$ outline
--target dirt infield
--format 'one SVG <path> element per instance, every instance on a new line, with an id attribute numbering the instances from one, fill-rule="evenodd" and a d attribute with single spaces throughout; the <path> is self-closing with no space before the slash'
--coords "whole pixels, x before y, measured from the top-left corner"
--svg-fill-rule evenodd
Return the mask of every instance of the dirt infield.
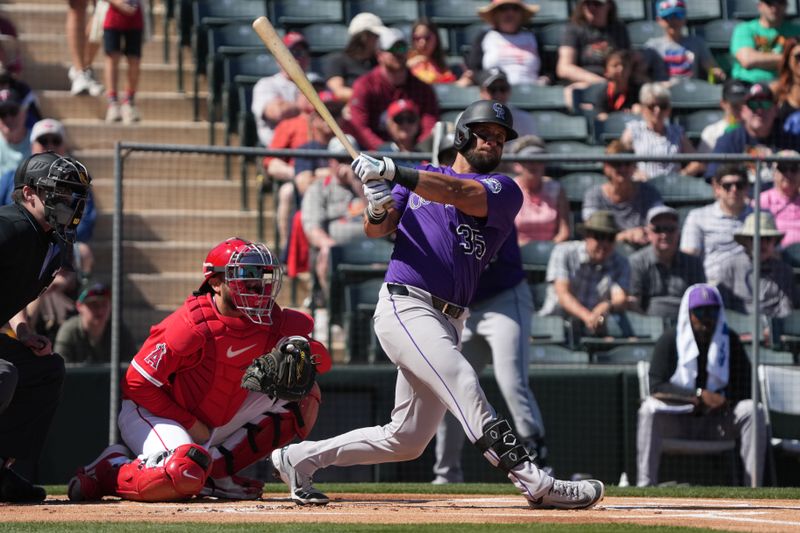
<path id="1" fill-rule="evenodd" d="M 313 522 L 407 524 L 422 523 L 547 523 L 624 523 L 648 525 L 683 525 L 741 531 L 800 531 L 800 502 L 793 500 L 692 499 L 615 497 L 605 499 L 594 509 L 587 511 L 538 511 L 529 509 L 519 497 L 501 496 L 394 494 L 340 494 L 333 494 L 331 503 L 324 507 L 298 507 L 285 498 L 268 493 L 263 500 L 238 502 L 207 499 L 175 504 L 159 503 L 146 504 L 109 499 L 96 503 L 72 504 L 63 497 L 54 497 L 39 505 L 0 505 L 3 522 L 37 521 L 176 522 L 230 523 L 237 522 Z"/>

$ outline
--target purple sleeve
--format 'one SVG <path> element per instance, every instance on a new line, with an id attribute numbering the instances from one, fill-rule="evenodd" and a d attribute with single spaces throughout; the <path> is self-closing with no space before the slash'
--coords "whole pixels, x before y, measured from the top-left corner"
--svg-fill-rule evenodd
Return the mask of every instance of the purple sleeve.
<path id="1" fill-rule="evenodd" d="M 499 174 L 486 175 L 475 178 L 485 187 L 487 194 L 487 215 L 486 225 L 503 230 L 508 230 L 513 227 L 515 218 L 521 207 L 523 199 L 521 191 L 515 182 L 507 176 Z"/>
<path id="2" fill-rule="evenodd" d="M 397 210 L 402 213 L 404 211 L 410 195 L 410 191 L 406 188 L 399 185 L 395 185 L 392 190 L 392 196 L 394 200 L 394 205 Z"/>

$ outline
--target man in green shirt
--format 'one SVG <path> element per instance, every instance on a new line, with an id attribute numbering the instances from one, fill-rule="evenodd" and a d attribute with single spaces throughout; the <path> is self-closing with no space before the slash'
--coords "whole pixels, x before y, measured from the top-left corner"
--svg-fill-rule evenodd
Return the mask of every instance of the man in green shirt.
<path id="1" fill-rule="evenodd" d="M 787 7 L 787 0 L 760 0 L 758 4 L 759 18 L 739 24 L 734 30 L 731 40 L 730 51 L 734 58 L 732 73 L 733 77 L 749 83 L 768 82 L 776 79 L 785 38 L 800 36 L 800 26 L 784 21 Z"/>

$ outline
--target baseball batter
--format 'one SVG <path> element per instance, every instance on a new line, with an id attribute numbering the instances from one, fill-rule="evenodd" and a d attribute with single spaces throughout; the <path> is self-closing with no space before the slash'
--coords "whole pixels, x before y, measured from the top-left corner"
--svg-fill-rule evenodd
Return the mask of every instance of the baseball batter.
<path id="1" fill-rule="evenodd" d="M 478 376 L 460 352 L 460 336 L 467 314 L 466 306 L 472 299 L 481 273 L 511 231 L 522 200 L 522 193 L 510 177 L 491 173 L 499 163 L 505 141 L 517 138 L 509 109 L 498 101 L 482 100 L 469 105 L 456 123 L 455 144 L 458 153 L 452 167 L 423 166 L 418 169 L 398 167 L 390 157 L 379 161 L 361 153 L 352 166 L 362 181 L 369 203 L 365 215 L 365 233 L 374 239 L 396 231 L 395 246 L 374 316 L 376 334 L 387 355 L 398 368 L 394 408 L 388 425 L 357 429 L 323 441 L 306 441 L 275 450 L 270 457 L 277 474 L 289 486 L 291 498 L 298 504 L 328 504 L 328 497 L 313 487 L 312 475 L 318 468 L 410 460 L 419 456 L 436 433 L 436 429 L 446 410 L 455 415 L 467 436 L 493 465 L 503 470 L 533 508 L 573 509 L 591 507 L 604 496 L 604 484 L 595 480 L 572 482 L 556 480 L 537 468 L 506 420 L 498 418 L 479 385 Z"/>
<path id="2" fill-rule="evenodd" d="M 244 468 L 297 437 L 304 438 L 315 424 L 320 400 L 318 385 L 300 401 L 291 403 L 266 394 L 246 390 L 242 385 L 243 376 L 253 360 L 284 342 L 284 337 L 309 335 L 314 321 L 307 314 L 279 308 L 275 303 L 281 284 L 281 266 L 265 245 L 231 237 L 211 250 L 203 264 L 204 278 L 199 290 L 185 301 L 183 306 L 152 328 L 148 339 L 133 359 L 122 384 L 124 397 L 118 420 L 121 437 L 127 446 L 111 445 L 94 462 L 81 469 L 69 483 L 68 494 L 71 501 L 97 500 L 108 494 L 139 501 L 173 501 L 201 494 L 237 499 L 255 499 L 261 496 L 263 482 L 236 475 Z M 311 340 L 319 372 L 326 372 L 332 364 L 323 345 Z"/>

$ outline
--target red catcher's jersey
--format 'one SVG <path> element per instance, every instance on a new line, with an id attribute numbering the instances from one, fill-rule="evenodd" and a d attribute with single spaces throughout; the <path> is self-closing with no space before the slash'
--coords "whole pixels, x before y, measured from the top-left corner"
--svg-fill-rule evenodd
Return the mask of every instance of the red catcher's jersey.
<path id="1" fill-rule="evenodd" d="M 292 310 L 284 310 L 275 304 L 271 314 L 273 321 L 271 326 L 254 324 L 246 317 L 230 317 L 219 314 L 210 294 L 189 297 L 182 307 L 151 328 L 150 335 L 134 358 L 122 382 L 124 396 L 158 416 L 175 420 L 188 429 L 199 419 L 210 428 L 219 427 L 230 421 L 241 406 L 249 392 L 239 386 L 244 372 L 255 358 L 271 350 L 283 336 L 302 335 L 308 337 L 313 330 L 313 319 L 306 314 Z M 323 372 L 330 368 L 330 357 L 323 347 L 322 364 L 318 365 L 318 371 Z"/>

